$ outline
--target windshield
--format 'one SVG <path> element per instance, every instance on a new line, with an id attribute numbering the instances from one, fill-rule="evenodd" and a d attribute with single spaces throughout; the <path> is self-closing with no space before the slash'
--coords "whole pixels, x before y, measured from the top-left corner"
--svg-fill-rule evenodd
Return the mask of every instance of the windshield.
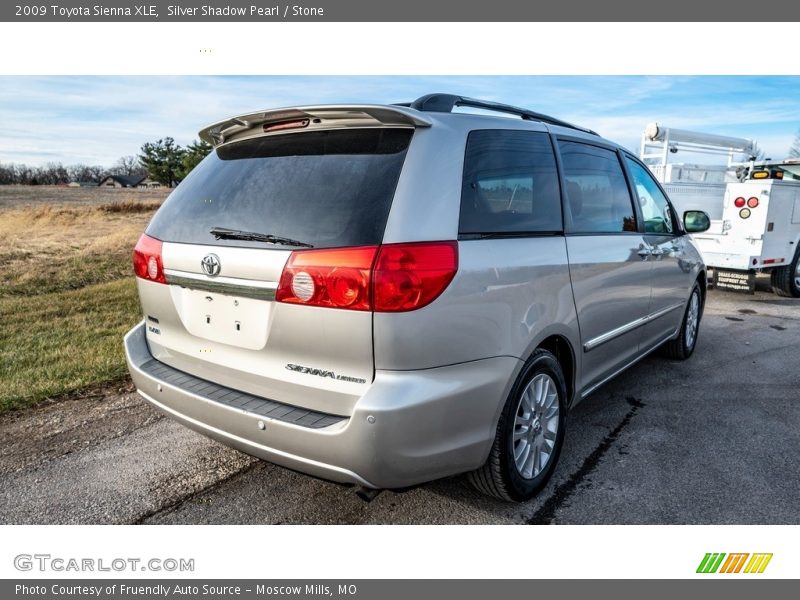
<path id="1" fill-rule="evenodd" d="M 307 132 L 257 138 L 220 147 L 203 160 L 175 190 L 156 214 L 147 229 L 147 234 L 163 241 L 197 244 L 281 248 L 259 241 L 235 239 L 217 239 L 210 232 L 214 227 L 267 234 L 298 240 L 318 248 L 377 244 L 381 242 L 393 196 L 413 130 L 377 128 L 373 129 Z"/>

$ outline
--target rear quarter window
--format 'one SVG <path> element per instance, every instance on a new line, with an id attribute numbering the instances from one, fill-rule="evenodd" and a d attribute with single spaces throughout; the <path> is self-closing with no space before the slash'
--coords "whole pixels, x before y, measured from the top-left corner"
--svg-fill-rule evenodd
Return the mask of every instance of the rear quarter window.
<path id="1" fill-rule="evenodd" d="M 256 232 L 291 238 L 319 247 L 373 245 L 381 242 L 396 186 L 413 132 L 409 129 L 376 128 L 359 130 L 334 130 L 266 136 L 219 147 L 203 160 L 169 197 L 156 214 L 147 229 L 148 235 L 167 242 L 254 247 L 282 247 L 238 240 L 216 240 L 208 231 L 216 227 Z"/>
<path id="2" fill-rule="evenodd" d="M 515 234 L 553 232 L 562 230 L 562 222 L 558 176 L 554 153 L 548 134 L 541 132 L 506 130 L 479 130 L 469 133 L 465 156 L 459 226 L 459 234 Z"/>

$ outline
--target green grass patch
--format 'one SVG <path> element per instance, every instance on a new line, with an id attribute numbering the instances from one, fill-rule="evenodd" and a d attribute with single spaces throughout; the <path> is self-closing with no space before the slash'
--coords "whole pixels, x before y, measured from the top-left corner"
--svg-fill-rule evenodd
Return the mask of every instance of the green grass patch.
<path id="1" fill-rule="evenodd" d="M 100 383 L 119 379 L 127 375 L 121 338 L 141 317 L 133 277 L 119 280 L 91 285 L 75 290 L 60 291 L 28 296 L 0 295 L 0 412 L 24 407 L 46 398 L 56 396 Z"/>
<path id="2" fill-rule="evenodd" d="M 128 277 L 132 274 L 131 257 L 131 248 L 113 248 L 106 252 L 88 255 L 69 253 L 62 255 L 48 255 L 42 254 L 32 257 L 25 257 L 17 263 L 19 267 L 15 269 L 0 267 L 0 274 L 4 275 L 4 280 L 0 285 L 0 298 L 7 296 L 32 296 L 79 289 L 101 283 L 109 282 Z M 6 264 L 11 264 L 11 259 L 7 259 L 0 250 L 0 259 L 6 259 Z"/>
<path id="3" fill-rule="evenodd" d="M 127 377 L 122 340 L 124 333 L 140 319 L 141 312 L 132 275 L 131 251 L 148 222 L 168 191 L 118 190 L 107 188 L 72 188 L 53 186 L 0 186 L 0 412 L 27 407 L 47 398 L 53 398 Z"/>

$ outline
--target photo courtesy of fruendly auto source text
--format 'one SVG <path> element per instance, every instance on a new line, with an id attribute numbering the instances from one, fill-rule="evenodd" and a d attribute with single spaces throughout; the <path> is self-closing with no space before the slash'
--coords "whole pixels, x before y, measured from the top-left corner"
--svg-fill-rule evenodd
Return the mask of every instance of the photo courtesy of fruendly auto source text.
<path id="1" fill-rule="evenodd" d="M 196 2 L 67 2 L 0 6 L 0 536 L 0 596 L 30 600 L 344 598 L 355 600 L 599 593 L 624 599 L 698 594 L 793 598 L 800 573 L 800 70 L 794 63 L 800 10 L 675 1 L 664 10 L 626 0 L 548 4 L 316 0 L 310 3 Z"/>

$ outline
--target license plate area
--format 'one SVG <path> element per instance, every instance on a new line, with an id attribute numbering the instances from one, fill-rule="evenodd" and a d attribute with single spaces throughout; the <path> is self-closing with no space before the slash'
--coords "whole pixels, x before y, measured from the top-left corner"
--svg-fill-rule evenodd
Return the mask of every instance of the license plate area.
<path id="1" fill-rule="evenodd" d="M 206 340 L 253 350 L 263 349 L 267 344 L 269 319 L 272 302 L 261 300 L 175 286 L 170 286 L 172 298 L 184 328 L 193 336 Z"/>
<path id="2" fill-rule="evenodd" d="M 738 271 L 714 268 L 712 281 L 714 287 L 718 289 L 743 293 L 751 295 L 755 293 L 755 272 L 751 271 Z"/>

